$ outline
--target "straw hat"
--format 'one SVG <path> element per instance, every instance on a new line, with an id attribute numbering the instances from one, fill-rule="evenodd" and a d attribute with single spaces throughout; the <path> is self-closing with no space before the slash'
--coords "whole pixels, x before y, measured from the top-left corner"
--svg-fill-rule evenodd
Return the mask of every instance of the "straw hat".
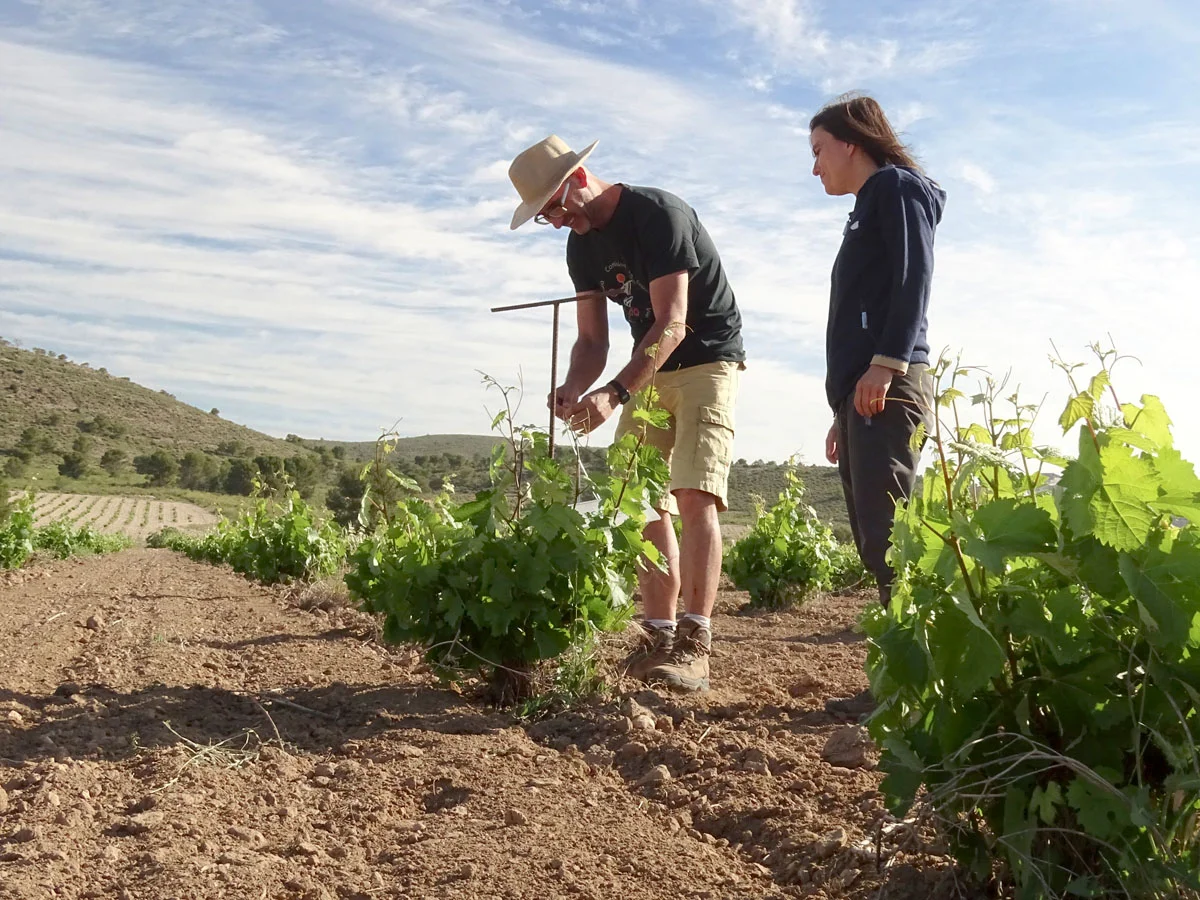
<path id="1" fill-rule="evenodd" d="M 535 216 L 558 190 L 569 175 L 577 169 L 591 153 L 598 141 L 594 142 L 580 153 L 575 153 L 557 136 L 553 134 L 519 154 L 510 165 L 509 177 L 523 201 L 514 213 L 510 228 L 514 230 Z"/>

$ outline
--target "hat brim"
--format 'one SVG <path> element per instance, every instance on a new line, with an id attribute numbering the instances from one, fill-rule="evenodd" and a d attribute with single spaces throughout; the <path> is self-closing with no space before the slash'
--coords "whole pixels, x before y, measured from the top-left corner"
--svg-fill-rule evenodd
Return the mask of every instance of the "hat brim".
<path id="1" fill-rule="evenodd" d="M 524 202 L 517 207 L 510 225 L 510 230 L 515 230 L 538 214 L 550 199 L 559 189 L 566 180 L 590 155 L 598 143 L 598 139 L 591 144 L 578 154 L 573 152 L 563 157 L 563 164 L 560 175 L 556 177 L 551 188 L 542 196 L 534 201 Z"/>

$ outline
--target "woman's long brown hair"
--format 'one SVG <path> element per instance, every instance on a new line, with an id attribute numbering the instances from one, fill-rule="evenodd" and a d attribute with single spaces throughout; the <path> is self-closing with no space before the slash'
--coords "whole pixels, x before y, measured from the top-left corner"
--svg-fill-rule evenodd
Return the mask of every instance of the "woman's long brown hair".
<path id="1" fill-rule="evenodd" d="M 822 128 L 838 140 L 862 147 L 878 166 L 890 164 L 923 171 L 909 150 L 896 134 L 878 102 L 866 95 L 848 94 L 839 97 L 822 108 L 810 121 L 810 131 L 818 127 Z"/>

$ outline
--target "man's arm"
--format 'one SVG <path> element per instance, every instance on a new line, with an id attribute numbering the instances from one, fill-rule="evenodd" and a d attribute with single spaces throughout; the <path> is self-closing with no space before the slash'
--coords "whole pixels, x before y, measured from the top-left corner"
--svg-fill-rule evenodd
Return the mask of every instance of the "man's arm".
<path id="1" fill-rule="evenodd" d="M 686 325 L 689 276 L 686 270 L 655 278 L 649 285 L 655 323 L 636 347 L 632 358 L 615 379 L 632 394 L 649 384 L 654 374 L 684 338 Z M 582 397 L 561 416 L 578 432 L 587 433 L 601 426 L 613 413 L 620 404 L 616 391 L 606 385 Z M 657 344 L 656 353 L 648 353 Z"/>
<path id="2" fill-rule="evenodd" d="M 561 385 L 557 387 L 553 399 L 556 415 L 563 417 L 566 411 L 574 406 L 602 373 L 606 364 L 609 347 L 609 338 L 606 299 L 601 296 L 583 298 L 576 301 L 577 323 L 577 338 L 572 348 L 568 371 Z"/>
<path id="3" fill-rule="evenodd" d="M 685 338 L 688 307 L 689 275 L 687 271 L 680 271 L 657 278 L 650 282 L 649 291 L 655 322 L 637 346 L 630 361 L 616 376 L 616 380 L 632 394 L 649 384 L 657 371 Z"/>

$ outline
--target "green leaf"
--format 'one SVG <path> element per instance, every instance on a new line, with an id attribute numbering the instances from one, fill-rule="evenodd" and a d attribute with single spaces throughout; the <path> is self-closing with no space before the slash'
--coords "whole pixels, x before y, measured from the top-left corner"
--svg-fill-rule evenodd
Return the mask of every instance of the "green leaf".
<path id="1" fill-rule="evenodd" d="M 1141 563 L 1128 554 L 1121 554 L 1119 562 L 1120 572 L 1132 595 L 1137 599 L 1148 638 L 1157 646 L 1183 646 L 1188 641 L 1193 620 L 1200 611 L 1200 549 L 1187 545 L 1177 545 L 1170 554 L 1154 551 Z"/>
<path id="2" fill-rule="evenodd" d="M 982 537 L 971 536 L 964 541 L 964 550 L 993 571 L 1002 572 L 1006 558 L 1053 551 L 1057 548 L 1057 534 L 1049 511 L 1028 500 L 1002 499 L 991 501 L 976 510 L 973 521 L 983 532 Z"/>
<path id="3" fill-rule="evenodd" d="M 1119 444 L 1109 444 L 1101 447 L 1099 455 L 1102 473 L 1099 487 L 1088 505 L 1094 525 L 1093 532 L 1099 541 L 1118 550 L 1133 550 L 1145 544 L 1155 524 L 1156 516 L 1150 505 L 1158 496 L 1153 463 L 1148 457 L 1135 457 L 1127 446 Z"/>
<path id="4" fill-rule="evenodd" d="M 1088 389 L 1088 395 L 1097 403 L 1101 402 L 1103 393 L 1111 384 L 1110 376 L 1107 370 L 1101 369 L 1091 380 Z"/>
<path id="5" fill-rule="evenodd" d="M 1065 435 L 1081 420 L 1091 419 L 1095 402 L 1089 394 L 1077 394 L 1070 399 L 1059 421 Z"/>
<path id="6" fill-rule="evenodd" d="M 1077 777 L 1072 780 L 1067 792 L 1067 801 L 1076 812 L 1080 823 L 1089 835 L 1103 841 L 1107 841 L 1117 835 L 1123 826 L 1129 822 L 1129 808 L 1123 797 L 1113 792 L 1101 789 L 1081 777 Z"/>
<path id="7" fill-rule="evenodd" d="M 967 598 L 953 597 L 950 603 L 932 611 L 931 619 L 926 626 L 928 645 L 936 676 L 944 683 L 944 690 L 953 696 L 969 698 L 995 678 L 1003 673 L 1005 656 L 999 642 L 984 625 Z"/>
<path id="8" fill-rule="evenodd" d="M 1166 448 L 1172 445 L 1170 430 L 1171 420 L 1158 397 L 1144 394 L 1141 398 L 1143 405 L 1140 409 L 1134 404 L 1123 404 L 1121 408 L 1127 427 L 1150 439 L 1156 446 Z"/>
<path id="9" fill-rule="evenodd" d="M 1103 474 L 1098 450 L 1089 433 L 1081 428 L 1079 440 L 1079 456 L 1065 467 L 1059 483 L 1061 494 L 1060 507 L 1065 523 L 1077 537 L 1091 536 L 1093 526 L 1093 517 L 1091 509 L 1091 502 L 1101 485 Z"/>
<path id="10" fill-rule="evenodd" d="M 1031 811 L 1035 813 L 1041 821 L 1047 825 L 1053 825 L 1056 819 L 1058 807 L 1064 804 L 1064 800 L 1060 785 L 1056 782 L 1051 782 L 1044 787 L 1040 786 L 1035 787 L 1031 796 L 1030 807 Z"/>
<path id="11" fill-rule="evenodd" d="M 1029 817 L 1030 799 L 1025 790 L 1017 785 L 1011 785 L 1005 793 L 1004 808 L 1003 843 L 1010 852 L 1010 857 L 1023 861 L 1031 856 L 1036 827 Z"/>

